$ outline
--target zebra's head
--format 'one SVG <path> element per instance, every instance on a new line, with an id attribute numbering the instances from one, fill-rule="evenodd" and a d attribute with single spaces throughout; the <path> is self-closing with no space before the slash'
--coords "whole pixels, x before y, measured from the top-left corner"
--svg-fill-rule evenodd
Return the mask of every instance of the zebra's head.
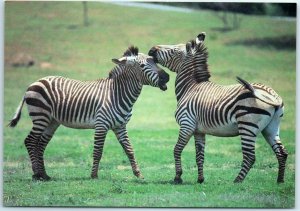
<path id="1" fill-rule="evenodd" d="M 113 78 L 117 77 L 122 74 L 134 75 L 143 85 L 150 85 L 154 87 L 158 87 L 163 91 L 167 90 L 167 85 L 166 85 L 169 80 L 169 75 L 155 63 L 152 57 L 142 53 L 138 53 L 138 48 L 131 46 L 124 53 L 122 58 L 116 59 L 112 59 L 113 63 L 119 65 L 110 72 L 109 78 Z"/>
<path id="2" fill-rule="evenodd" d="M 163 66 L 166 67 L 172 71 L 178 73 L 182 70 L 186 70 L 188 65 L 197 69 L 200 71 L 194 73 L 196 78 L 198 77 L 197 75 L 205 74 L 206 71 L 208 79 L 210 76 L 207 69 L 207 63 L 206 63 L 208 55 L 207 49 L 204 45 L 205 33 L 203 32 L 197 36 L 195 40 L 190 41 L 185 44 L 169 45 L 158 45 L 151 48 L 148 55 L 153 57 L 155 62 L 157 62 Z M 201 67 L 202 69 L 198 68 Z"/>

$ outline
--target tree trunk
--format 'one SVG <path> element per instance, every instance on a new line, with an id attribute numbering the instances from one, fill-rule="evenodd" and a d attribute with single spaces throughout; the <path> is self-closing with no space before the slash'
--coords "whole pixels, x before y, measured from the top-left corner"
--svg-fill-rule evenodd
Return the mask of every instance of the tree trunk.
<path id="1" fill-rule="evenodd" d="M 88 11 L 87 2 L 85 1 L 81 2 L 83 3 L 83 11 L 84 9 L 83 14 L 84 18 L 83 16 L 84 20 L 84 26 L 88 26 L 89 25 L 88 16 Z"/>

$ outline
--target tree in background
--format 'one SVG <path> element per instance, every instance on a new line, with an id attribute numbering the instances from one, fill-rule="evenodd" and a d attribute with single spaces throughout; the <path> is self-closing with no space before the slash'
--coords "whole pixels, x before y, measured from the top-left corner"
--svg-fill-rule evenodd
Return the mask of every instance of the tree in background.
<path id="1" fill-rule="evenodd" d="M 231 30 L 240 28 L 241 23 L 242 19 L 240 14 L 255 15 L 259 15 L 282 16 L 289 16 L 296 17 L 296 3 L 247 3 L 215 2 L 158 2 L 154 2 L 160 4 L 164 4 L 181 7 L 187 7 L 197 9 L 207 9 L 215 11 L 217 17 L 222 21 L 224 26 L 223 30 Z"/>
<path id="2" fill-rule="evenodd" d="M 264 4 L 260 3 L 223 3 L 219 2 L 215 3 L 198 3 L 199 8 L 210 9 L 216 11 L 216 16 L 223 21 L 224 29 L 231 30 L 237 29 L 240 28 L 241 20 L 242 20 L 240 16 L 238 15 L 239 13 L 248 14 L 264 14 L 265 10 L 265 8 Z"/>
<path id="3" fill-rule="evenodd" d="M 84 26 L 88 26 L 89 24 L 88 15 L 88 11 L 87 2 L 85 1 L 81 2 L 83 3 L 83 22 Z"/>

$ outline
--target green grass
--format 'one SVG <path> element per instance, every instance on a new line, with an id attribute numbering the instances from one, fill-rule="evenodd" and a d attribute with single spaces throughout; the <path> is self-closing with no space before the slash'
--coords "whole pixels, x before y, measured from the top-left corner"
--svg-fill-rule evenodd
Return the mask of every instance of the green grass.
<path id="1" fill-rule="evenodd" d="M 176 105 L 174 90 L 175 73 L 170 73 L 169 89 L 163 93 L 158 88 L 145 87 L 133 110 L 133 116 L 128 125 L 128 131 L 144 180 L 137 179 L 133 176 L 128 160 L 119 143 L 111 132 L 107 136 L 102 159 L 100 164 L 99 179 L 94 181 L 89 178 L 92 162 L 93 130 L 77 130 L 60 127 L 46 149 L 45 158 L 47 172 L 54 179 L 49 182 L 31 182 L 32 173 L 29 158 L 23 142 L 32 125 L 25 108 L 18 126 L 14 129 L 4 127 L 3 156 L 3 206 L 78 206 L 101 207 L 247 207 L 270 208 L 292 208 L 295 204 L 295 139 L 296 53 L 295 48 L 287 46 L 280 37 L 296 38 L 296 21 L 288 22 L 260 16 L 242 16 L 242 24 L 240 30 L 225 32 L 217 30 L 223 24 L 209 11 L 197 11 L 190 13 L 183 13 L 124 7 L 94 2 L 88 2 L 90 26 L 84 27 L 82 23 L 82 2 L 5 2 L 5 61 L 9 62 L 11 57 L 17 52 L 25 52 L 31 54 L 37 61 L 35 66 L 28 68 L 13 68 L 6 63 L 4 75 L 4 125 L 11 118 L 28 85 L 39 78 L 49 75 L 57 75 L 84 80 L 107 77 L 110 69 L 114 66 L 110 59 L 121 56 L 124 50 L 131 44 L 137 45 L 141 52 L 147 53 L 152 45 L 184 43 L 202 31 L 207 33 L 207 46 L 210 54 L 209 63 L 212 74 L 212 81 L 222 84 L 235 84 L 235 76 L 240 76 L 251 82 L 262 82 L 272 87 L 283 97 L 285 104 L 285 113 L 281 127 L 281 139 L 289 153 L 284 184 L 277 185 L 277 161 L 271 149 L 260 135 L 257 141 L 256 148 L 257 161 L 242 184 L 234 184 L 233 180 L 239 171 L 242 157 L 239 137 L 231 138 L 207 137 L 204 168 L 205 182 L 201 185 L 196 183 L 197 177 L 194 143 L 192 139 L 183 152 L 183 185 L 172 185 L 174 174 L 173 148 L 177 140 L 178 128 L 174 116 Z M 38 66 L 42 62 L 52 63 L 52 68 L 43 69 Z M 262 38 L 266 43 L 258 45 Z M 244 44 L 250 40 L 251 44 Z"/>

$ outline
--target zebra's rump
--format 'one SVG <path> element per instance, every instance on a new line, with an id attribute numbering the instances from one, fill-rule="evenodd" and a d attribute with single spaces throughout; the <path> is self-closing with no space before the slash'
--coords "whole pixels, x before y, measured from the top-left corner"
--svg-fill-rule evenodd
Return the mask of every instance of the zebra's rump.
<path id="1" fill-rule="evenodd" d="M 283 101 L 281 97 L 270 87 L 267 86 L 263 84 L 258 83 L 254 83 L 252 84 L 255 89 L 255 95 L 257 95 L 259 99 L 260 99 L 264 102 L 273 106 L 281 106 L 283 105 Z"/>

